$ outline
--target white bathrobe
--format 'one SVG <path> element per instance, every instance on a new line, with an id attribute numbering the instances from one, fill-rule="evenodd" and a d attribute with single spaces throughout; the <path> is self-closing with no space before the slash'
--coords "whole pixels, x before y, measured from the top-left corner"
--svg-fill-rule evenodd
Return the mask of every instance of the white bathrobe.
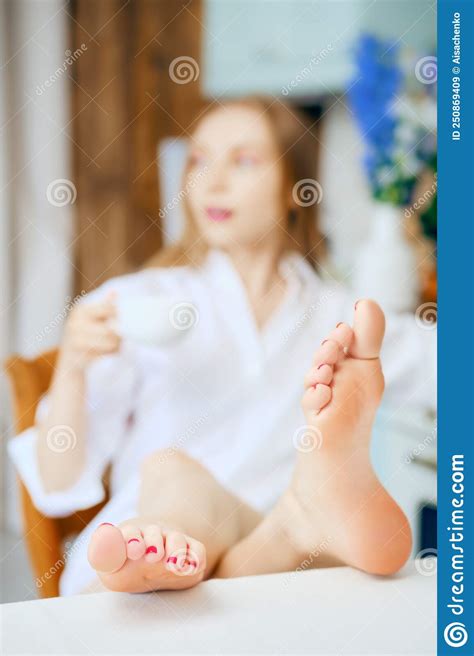
<path id="1" fill-rule="evenodd" d="M 229 258 L 221 251 L 211 250 L 202 268 L 183 267 L 150 269 L 112 279 L 85 297 L 83 302 L 99 301 L 112 288 L 123 298 L 135 298 L 143 294 L 164 294 L 191 307 L 193 324 L 181 340 L 161 348 L 125 341 L 119 354 L 100 358 L 87 369 L 88 425 L 88 461 L 80 480 L 63 492 L 45 493 L 40 479 L 35 455 L 36 427 L 31 428 L 9 441 L 9 453 L 36 506 L 47 516 L 59 517 L 96 504 L 105 497 L 100 477 L 108 463 L 112 462 L 111 499 L 91 524 L 82 532 L 68 553 L 61 581 L 61 595 L 78 593 L 95 577 L 87 561 L 86 550 L 90 534 L 101 521 L 118 522 L 136 515 L 140 462 L 156 449 L 182 449 L 203 463 L 222 484 L 253 507 L 265 513 L 288 485 L 296 454 L 295 437 L 306 423 L 300 406 L 304 375 L 310 366 L 315 349 L 340 320 L 351 322 L 355 300 L 341 285 L 324 283 L 299 253 L 288 254 L 281 262 L 281 272 L 288 284 L 285 298 L 263 329 L 258 330 L 241 281 Z M 434 408 L 436 389 L 436 332 L 421 329 L 412 315 L 387 317 L 387 332 L 382 354 L 386 385 L 385 403 L 395 403 L 399 409 L 409 405 Z M 74 437 L 66 430 L 55 448 L 74 448 Z M 46 411 L 48 400 L 45 396 L 38 409 L 37 419 Z"/>

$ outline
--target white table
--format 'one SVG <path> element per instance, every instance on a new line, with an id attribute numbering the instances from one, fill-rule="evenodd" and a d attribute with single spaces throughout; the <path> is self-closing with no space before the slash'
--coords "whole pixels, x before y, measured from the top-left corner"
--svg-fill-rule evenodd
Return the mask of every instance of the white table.
<path id="1" fill-rule="evenodd" d="M 3 654 L 126 654 L 205 653 L 221 654 L 242 653 L 291 654 L 414 654 L 418 655 L 435 654 L 436 598 L 436 577 L 433 569 L 421 575 L 412 561 L 399 573 L 391 578 L 373 577 L 347 567 L 206 582 L 191 590 L 133 595 L 118 593 L 101 593 L 2 605 Z"/>

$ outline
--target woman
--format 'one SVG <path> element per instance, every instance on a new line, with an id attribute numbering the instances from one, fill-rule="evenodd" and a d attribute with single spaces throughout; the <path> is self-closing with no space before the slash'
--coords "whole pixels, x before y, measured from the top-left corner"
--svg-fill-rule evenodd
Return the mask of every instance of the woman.
<path id="1" fill-rule="evenodd" d="M 101 475 L 111 463 L 111 500 L 77 539 L 61 578 L 61 594 L 107 589 L 133 592 L 190 587 L 211 576 L 234 576 L 293 569 L 317 549 L 317 566 L 345 563 L 381 575 L 399 570 L 411 551 L 411 535 L 405 516 L 376 478 L 369 460 L 370 429 L 385 385 L 378 356 L 384 333 L 384 314 L 374 302 L 362 300 L 357 306 L 341 285 L 323 282 L 318 272 L 324 249 L 311 205 L 295 191 L 315 173 L 315 144 L 304 118 L 275 99 L 248 98 L 213 107 L 200 119 L 193 132 L 185 174 L 187 226 L 180 243 L 161 254 L 151 268 L 111 280 L 87 296 L 68 318 L 52 389 L 38 412 L 37 426 L 11 442 L 11 455 L 38 508 L 48 515 L 60 517 L 103 500 Z M 432 406 L 435 382 L 425 363 L 434 361 L 434 350 L 411 317 L 392 317 L 387 321 L 387 336 L 381 353 L 389 401 Z M 113 329 L 117 303 L 143 295 L 164 294 L 176 301 L 172 307 L 189 310 L 191 327 L 182 340 L 167 347 L 155 347 L 121 339 Z M 70 449 L 55 443 L 65 430 L 71 438 Z"/>

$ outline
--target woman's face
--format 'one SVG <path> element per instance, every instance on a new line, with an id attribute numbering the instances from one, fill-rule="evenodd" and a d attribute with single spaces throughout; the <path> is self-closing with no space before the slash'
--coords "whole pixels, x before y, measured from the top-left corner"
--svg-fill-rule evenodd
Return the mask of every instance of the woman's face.
<path id="1" fill-rule="evenodd" d="M 251 248 L 277 242 L 281 237 L 281 232 L 274 229 L 283 219 L 285 212 L 282 206 L 282 186 L 283 182 L 282 165 L 268 122 L 258 109 L 235 106 L 216 109 L 205 117 L 196 130 L 190 147 L 189 160 L 189 174 L 187 180 L 188 203 L 199 231 L 211 247 L 219 247 L 228 250 L 235 248 Z"/>

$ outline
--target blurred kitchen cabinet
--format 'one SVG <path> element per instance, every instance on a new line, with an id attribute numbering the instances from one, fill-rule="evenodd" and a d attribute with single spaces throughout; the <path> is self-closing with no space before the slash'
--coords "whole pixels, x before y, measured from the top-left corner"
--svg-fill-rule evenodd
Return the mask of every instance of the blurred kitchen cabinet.
<path id="1" fill-rule="evenodd" d="M 204 7 L 204 91 L 208 96 L 231 95 L 258 92 L 302 97 L 337 93 L 344 90 L 351 72 L 350 49 L 357 35 L 363 31 L 370 31 L 397 42 L 404 41 L 402 45 L 432 52 L 434 45 L 432 35 L 436 33 L 436 6 L 429 0 L 386 0 L 376 3 L 370 0 L 224 0 L 206 0 Z"/>

